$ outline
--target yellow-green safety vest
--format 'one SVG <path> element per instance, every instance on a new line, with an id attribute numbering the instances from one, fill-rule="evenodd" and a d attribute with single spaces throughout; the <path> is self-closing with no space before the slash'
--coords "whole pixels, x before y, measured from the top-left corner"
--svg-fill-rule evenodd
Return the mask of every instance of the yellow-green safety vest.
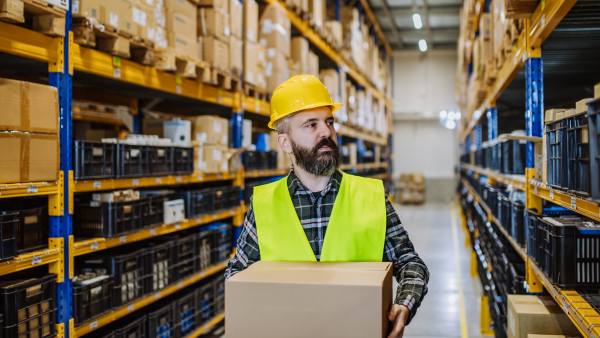
<path id="1" fill-rule="evenodd" d="M 386 216 L 385 193 L 382 181 L 344 174 L 341 185 L 332 210 L 322 247 L 320 261 L 325 262 L 381 262 L 383 257 L 386 228 Z M 297 215 L 289 193 L 286 177 L 275 182 L 254 188 L 253 205 L 255 216 L 260 254 L 263 261 L 317 261 Z"/>

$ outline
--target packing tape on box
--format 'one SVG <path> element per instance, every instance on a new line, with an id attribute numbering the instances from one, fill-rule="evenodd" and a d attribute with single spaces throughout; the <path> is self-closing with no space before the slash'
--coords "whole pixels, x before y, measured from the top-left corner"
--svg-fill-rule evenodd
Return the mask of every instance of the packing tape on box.
<path id="1" fill-rule="evenodd" d="M 3 151 L 4 157 L 1 165 L 0 182 L 5 183 L 14 183 L 36 181 L 57 181 L 60 164 L 59 157 L 59 147 L 58 134 L 33 133 L 16 131 L 0 132 L 0 144 L 5 150 Z M 32 147 L 35 147 L 36 162 L 32 166 Z M 40 141 L 51 141 L 50 147 L 55 147 L 51 153 L 47 143 L 40 143 Z M 18 153 L 14 154 L 17 145 L 12 141 L 18 141 Z M 55 171 L 51 172 L 47 169 L 55 165 Z M 13 153 L 9 153 L 12 149 Z M 18 167 L 18 171 L 14 169 Z"/>
<path id="2" fill-rule="evenodd" d="M 270 34 L 273 30 L 277 31 L 284 36 L 286 36 L 289 40 L 289 35 L 285 29 L 282 25 L 278 23 L 274 24 L 272 20 L 270 19 L 265 19 L 260 23 L 262 23 L 261 28 L 263 34 Z"/>

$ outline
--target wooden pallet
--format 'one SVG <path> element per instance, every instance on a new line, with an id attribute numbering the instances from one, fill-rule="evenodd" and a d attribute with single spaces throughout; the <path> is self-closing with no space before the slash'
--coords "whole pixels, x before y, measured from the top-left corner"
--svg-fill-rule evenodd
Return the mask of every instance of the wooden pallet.
<path id="1" fill-rule="evenodd" d="M 21 24 L 25 23 L 29 24 L 29 18 L 32 17 L 31 26 L 32 29 L 41 33 L 52 36 L 65 36 L 66 10 L 60 8 L 41 0 L 3 0 L 3 6 L 0 10 L 0 20 L 11 23 Z"/>
<path id="2" fill-rule="evenodd" d="M 156 52 L 156 68 L 162 71 L 173 72 L 177 75 L 183 78 L 188 78 L 197 80 L 199 82 L 210 83 L 211 77 L 210 65 L 206 62 L 197 60 L 177 52 L 173 49 L 158 49 Z"/>
<path id="3" fill-rule="evenodd" d="M 233 91 L 237 91 L 241 90 L 241 82 L 239 78 L 232 75 L 231 71 L 222 69 L 223 68 L 212 66 L 210 72 L 210 81 L 206 82 L 207 83 L 222 89 L 227 90 Z"/>
<path id="4" fill-rule="evenodd" d="M 262 101 L 266 100 L 266 91 L 262 90 L 258 90 L 256 86 L 251 84 L 247 82 L 244 82 L 244 93 L 246 97 L 252 97 L 258 100 L 262 100 Z"/>
<path id="5" fill-rule="evenodd" d="M 111 55 L 131 60 L 144 65 L 153 66 L 155 63 L 155 59 L 154 43 L 152 42 L 119 30 L 113 27 L 105 26 L 98 23 L 95 19 L 83 18 L 73 18 L 73 24 L 74 42 L 88 47 L 95 48 Z"/>

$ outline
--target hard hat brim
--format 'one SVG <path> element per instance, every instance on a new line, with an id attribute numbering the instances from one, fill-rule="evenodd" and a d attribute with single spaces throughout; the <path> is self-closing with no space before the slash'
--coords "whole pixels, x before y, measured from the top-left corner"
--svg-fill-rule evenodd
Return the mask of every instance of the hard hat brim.
<path id="1" fill-rule="evenodd" d="M 325 103 L 321 104 L 316 104 L 305 107 L 301 107 L 303 108 L 298 110 L 292 111 L 288 114 L 279 118 L 280 119 L 270 121 L 268 124 L 269 128 L 274 130 L 275 129 L 275 125 L 277 121 L 290 115 L 296 113 L 302 112 L 302 111 L 314 108 L 325 107 L 331 107 L 331 111 L 332 115 L 334 113 L 341 108 L 344 104 L 342 103 Z"/>

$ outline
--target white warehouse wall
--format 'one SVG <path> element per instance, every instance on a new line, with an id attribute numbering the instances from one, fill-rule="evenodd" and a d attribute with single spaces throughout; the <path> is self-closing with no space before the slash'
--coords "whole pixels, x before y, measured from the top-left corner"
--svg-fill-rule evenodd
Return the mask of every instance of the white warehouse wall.
<path id="1" fill-rule="evenodd" d="M 443 110 L 458 110 L 454 97 L 454 80 L 457 54 L 455 50 L 432 50 L 425 53 L 418 51 L 401 51 L 394 54 L 393 85 L 394 117 L 394 177 L 398 178 L 400 173 L 413 172 L 422 172 L 426 179 L 426 201 L 447 201 L 454 196 L 455 181 L 455 169 L 458 163 L 458 129 L 450 130 L 441 125 L 438 120 L 439 112 Z"/>

